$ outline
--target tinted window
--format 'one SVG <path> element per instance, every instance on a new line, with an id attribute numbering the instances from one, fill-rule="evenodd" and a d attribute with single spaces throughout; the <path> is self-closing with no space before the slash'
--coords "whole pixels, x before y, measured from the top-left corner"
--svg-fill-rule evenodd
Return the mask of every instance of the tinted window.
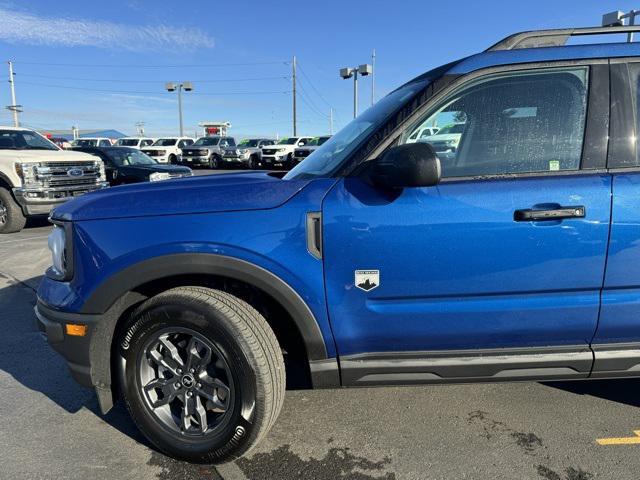
<path id="1" fill-rule="evenodd" d="M 435 135 L 420 138 L 416 141 L 430 143 L 438 155 L 442 165 L 443 177 L 478 176 L 579 169 L 584 131 L 587 99 L 587 68 L 539 70 L 496 75 L 480 79 L 452 94 L 405 133 L 404 138 L 410 141 L 415 132 L 428 126 L 440 127 Z"/>
<path id="2" fill-rule="evenodd" d="M 59 150 L 56 146 L 37 133 L 25 130 L 0 130 L 0 149 L 36 150 Z"/>
<path id="3" fill-rule="evenodd" d="M 106 140 L 101 140 L 100 142 L 100 146 L 111 146 L 111 145 L 110 141 Z"/>

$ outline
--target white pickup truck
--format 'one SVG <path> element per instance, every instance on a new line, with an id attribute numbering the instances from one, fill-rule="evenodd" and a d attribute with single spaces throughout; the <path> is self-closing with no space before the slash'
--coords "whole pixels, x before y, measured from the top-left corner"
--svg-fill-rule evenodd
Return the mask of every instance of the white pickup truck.
<path id="1" fill-rule="evenodd" d="M 13 127 L 0 127 L 0 234 L 18 232 L 24 227 L 27 216 L 49 214 L 53 208 L 69 199 L 90 191 L 108 187 L 103 162 L 92 155 L 61 149 L 38 133 L 29 129 Z"/>
<path id="2" fill-rule="evenodd" d="M 176 164 L 180 162 L 182 157 L 182 149 L 191 145 L 194 143 L 194 139 L 187 137 L 167 137 L 163 138 L 160 138 L 151 145 L 146 147 L 141 148 L 142 151 L 153 158 L 160 163 Z"/>
<path id="3" fill-rule="evenodd" d="M 295 148 L 306 146 L 314 137 L 290 137 L 281 139 L 277 144 L 262 147 L 261 164 L 267 168 L 270 168 L 274 166 L 283 166 L 286 168 L 291 168 L 294 164 L 293 159 Z"/>

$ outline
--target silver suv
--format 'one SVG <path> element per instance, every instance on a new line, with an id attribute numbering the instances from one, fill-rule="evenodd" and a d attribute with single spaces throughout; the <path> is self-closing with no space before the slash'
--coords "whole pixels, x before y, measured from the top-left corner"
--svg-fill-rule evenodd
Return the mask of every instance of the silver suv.
<path id="1" fill-rule="evenodd" d="M 226 148 L 231 147 L 235 147 L 236 143 L 234 137 L 220 136 L 207 136 L 199 138 L 191 145 L 182 149 L 181 163 L 190 166 L 207 166 L 212 169 L 219 168 L 223 160 L 223 156 Z"/>
<path id="2" fill-rule="evenodd" d="M 223 157 L 224 164 L 232 163 L 239 164 L 247 168 L 256 169 L 260 168 L 260 163 L 262 155 L 262 147 L 276 144 L 275 140 L 267 139 L 244 139 L 236 146 L 231 146 L 226 148 Z"/>

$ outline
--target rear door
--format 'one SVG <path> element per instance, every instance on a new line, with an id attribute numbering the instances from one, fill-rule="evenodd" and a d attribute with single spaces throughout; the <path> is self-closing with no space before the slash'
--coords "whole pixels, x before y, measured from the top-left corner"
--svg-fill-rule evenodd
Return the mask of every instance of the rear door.
<path id="1" fill-rule="evenodd" d="M 629 375 L 636 376 L 640 373 L 640 147 L 639 143 L 640 135 L 639 115 L 640 111 L 640 58 L 628 59 L 615 59 L 611 61 L 611 143 L 609 151 L 608 166 L 613 177 L 612 189 L 613 195 L 611 233 L 599 326 L 593 342 L 595 361 L 593 376 L 614 377 Z"/>
<path id="2" fill-rule="evenodd" d="M 358 384 L 459 379 L 466 376 L 482 378 L 587 376 L 593 363 L 589 344 L 596 329 L 609 231 L 611 180 L 604 167 L 608 113 L 608 66 L 604 63 L 543 68 L 523 68 L 475 76 L 426 109 L 400 137 L 409 142 L 415 130 L 434 125 L 449 133 L 431 137 L 443 165 L 443 180 L 438 186 L 390 192 L 371 187 L 359 178 L 345 178 L 329 193 L 323 204 L 325 266 L 328 304 L 345 382 Z"/>

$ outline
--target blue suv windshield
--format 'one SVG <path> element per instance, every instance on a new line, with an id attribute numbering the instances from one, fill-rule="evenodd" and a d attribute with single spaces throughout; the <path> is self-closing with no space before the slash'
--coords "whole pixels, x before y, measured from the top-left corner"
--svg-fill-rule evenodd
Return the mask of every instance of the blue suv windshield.
<path id="1" fill-rule="evenodd" d="M 379 101 L 375 105 L 364 112 L 324 143 L 308 157 L 284 176 L 284 180 L 307 179 L 329 176 L 339 169 L 352 152 L 356 150 L 364 140 L 380 126 L 384 123 L 399 109 L 407 102 L 426 87 L 428 80 L 423 80 L 408 84 L 394 91 Z"/>

